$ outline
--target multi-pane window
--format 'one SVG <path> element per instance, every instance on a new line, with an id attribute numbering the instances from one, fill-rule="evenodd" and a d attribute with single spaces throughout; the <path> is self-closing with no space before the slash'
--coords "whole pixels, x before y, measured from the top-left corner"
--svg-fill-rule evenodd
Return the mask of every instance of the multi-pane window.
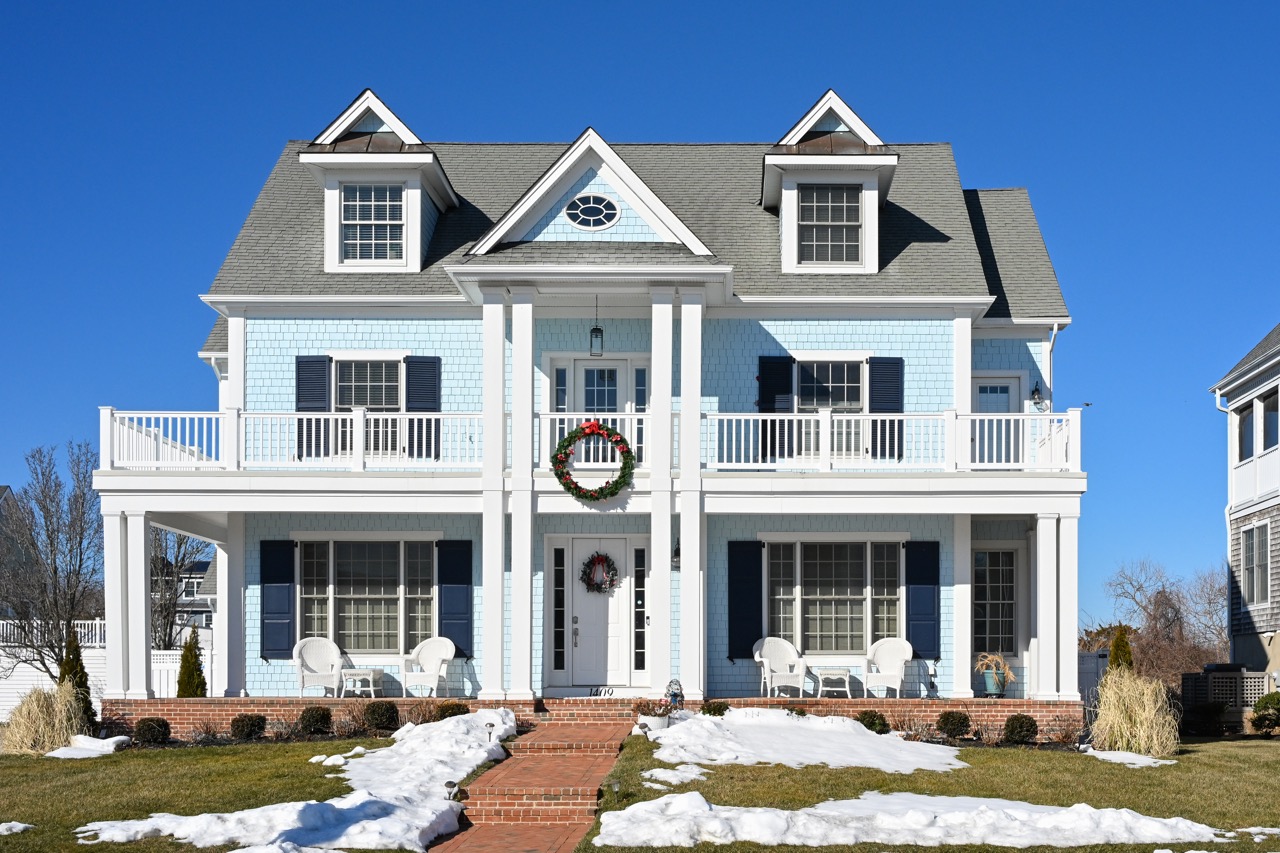
<path id="1" fill-rule="evenodd" d="M 841 412 L 859 411 L 862 406 L 862 362 L 801 362 L 797 368 L 797 412 L 811 412 L 828 407 Z"/>
<path id="2" fill-rule="evenodd" d="M 347 184 L 342 187 L 341 220 L 342 242 L 342 256 L 344 261 L 375 261 L 402 260 L 404 256 L 404 229 L 405 225 L 403 187 L 398 185 Z"/>
<path id="3" fill-rule="evenodd" d="M 992 652 L 1006 655 L 1016 653 L 1014 581 L 1016 567 L 1015 552 L 1011 550 L 975 550 L 973 554 L 973 645 L 976 652 Z"/>
<path id="4" fill-rule="evenodd" d="M 397 654 L 411 651 L 419 642 L 434 636 L 435 569 L 433 541 L 375 541 L 341 542 L 316 541 L 300 543 L 300 635 L 326 637 L 337 643 L 344 652 Z"/>
<path id="5" fill-rule="evenodd" d="M 1253 402 L 1250 402 L 1237 411 L 1238 437 L 1238 460 L 1242 461 L 1252 458 L 1255 452 L 1254 441 L 1255 423 Z"/>
<path id="6" fill-rule="evenodd" d="M 1269 527 L 1265 525 L 1244 529 L 1241 533 L 1242 596 L 1246 605 L 1264 604 L 1269 601 Z"/>
<path id="7" fill-rule="evenodd" d="M 862 187 L 858 185 L 804 185 L 799 188 L 799 264 L 814 263 L 857 264 L 861 262 L 860 241 L 861 218 L 860 213 Z"/>
<path id="8" fill-rule="evenodd" d="M 900 544 L 894 543 L 841 542 L 821 543 L 778 543 L 770 543 L 767 550 L 768 635 L 789 639 L 805 654 L 865 653 L 870 644 L 885 637 L 900 636 Z"/>
<path id="9" fill-rule="evenodd" d="M 367 452 L 378 454 L 397 451 L 399 423 L 397 418 L 377 417 L 378 413 L 400 412 L 400 361 L 338 361 L 336 365 L 335 412 L 349 412 L 355 407 L 363 407 L 372 415 L 366 419 L 365 444 Z M 350 450 L 349 425 L 344 421 L 339 424 L 339 443 L 344 450 Z"/>

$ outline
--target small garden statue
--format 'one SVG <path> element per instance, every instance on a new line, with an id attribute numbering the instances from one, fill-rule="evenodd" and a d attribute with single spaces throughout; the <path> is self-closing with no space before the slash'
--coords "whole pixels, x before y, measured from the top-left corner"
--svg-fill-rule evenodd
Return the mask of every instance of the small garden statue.
<path id="1" fill-rule="evenodd" d="M 683 710 L 684 706 L 684 695 L 682 685 L 680 681 L 676 679 L 672 679 L 667 683 L 665 697 L 674 709 Z"/>

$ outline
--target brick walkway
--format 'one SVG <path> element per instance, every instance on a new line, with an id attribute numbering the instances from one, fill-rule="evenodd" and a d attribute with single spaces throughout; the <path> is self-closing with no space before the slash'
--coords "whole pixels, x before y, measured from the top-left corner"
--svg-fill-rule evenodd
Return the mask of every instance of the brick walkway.
<path id="1" fill-rule="evenodd" d="M 535 729 L 507 745 L 512 757 L 493 768 L 468 786 L 464 822 L 471 826 L 439 842 L 431 848 L 440 853 L 565 853 L 574 849 L 594 823 L 600 785 L 615 763 L 617 754 L 632 725 L 631 720 L 601 720 L 597 722 L 562 722 L 553 718 L 540 721 Z"/>

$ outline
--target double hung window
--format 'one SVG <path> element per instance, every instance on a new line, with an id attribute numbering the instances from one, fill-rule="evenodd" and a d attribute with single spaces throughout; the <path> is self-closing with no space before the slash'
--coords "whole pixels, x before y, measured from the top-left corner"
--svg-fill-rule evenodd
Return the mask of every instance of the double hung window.
<path id="1" fill-rule="evenodd" d="M 767 620 L 769 635 L 787 638 L 805 654 L 863 654 L 878 639 L 901 635 L 900 579 L 901 543 L 851 541 L 847 542 L 769 542 L 767 556 Z"/>
<path id="2" fill-rule="evenodd" d="M 837 459 L 856 455 L 860 448 L 861 428 L 857 420 L 838 417 L 863 411 L 863 361 L 811 361 L 805 360 L 796 362 L 796 413 L 813 413 L 822 408 L 831 408 L 835 417 L 832 426 L 832 452 Z M 818 424 L 806 420 L 801 430 L 801 449 L 804 454 L 816 455 L 820 452 Z"/>
<path id="3" fill-rule="evenodd" d="M 399 185 L 361 184 L 346 184 L 342 186 L 341 211 L 342 255 L 344 263 L 367 261 L 399 261 L 404 259 L 404 234 L 405 222 L 404 187 Z"/>
<path id="4" fill-rule="evenodd" d="M 1015 613 L 1015 592 L 1016 552 L 1012 550 L 974 550 L 973 555 L 973 645 L 975 652 L 990 652 L 1008 655 L 1016 653 Z"/>
<path id="5" fill-rule="evenodd" d="M 398 436 L 399 426 L 397 418 L 378 415 L 401 412 L 401 363 L 397 361 L 336 361 L 335 366 L 335 412 L 349 412 L 356 407 L 364 407 L 369 414 L 366 419 L 365 444 L 367 452 L 382 455 L 396 451 L 399 447 Z M 345 421 L 340 424 L 340 445 L 345 453 L 351 450 L 350 427 Z"/>
<path id="6" fill-rule="evenodd" d="M 1268 603 L 1269 599 L 1269 525 L 1254 526 L 1241 531 L 1241 593 L 1245 604 L 1249 606 Z"/>
<path id="7" fill-rule="evenodd" d="M 800 264 L 858 264 L 862 263 L 861 244 L 861 185 L 824 184 L 820 185 L 801 185 L 798 189 L 798 211 L 798 260 Z"/>

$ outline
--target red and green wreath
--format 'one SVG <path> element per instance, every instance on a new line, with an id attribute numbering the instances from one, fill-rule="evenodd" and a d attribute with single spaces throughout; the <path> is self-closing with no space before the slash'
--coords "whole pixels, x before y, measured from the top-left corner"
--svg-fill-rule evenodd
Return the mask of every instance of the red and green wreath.
<path id="1" fill-rule="evenodd" d="M 591 502 L 605 500 L 615 496 L 632 483 L 632 477 L 636 462 L 635 455 L 626 439 L 613 428 L 595 421 L 588 421 L 568 433 L 559 443 L 553 452 L 551 460 L 554 474 L 566 492 L 582 501 Z M 574 445 L 587 436 L 600 436 L 610 443 L 621 459 L 621 466 L 617 476 L 607 481 L 601 486 L 589 489 L 582 486 L 575 480 L 568 468 L 568 464 L 575 452 Z"/>
<path id="2" fill-rule="evenodd" d="M 619 572 L 615 563 L 608 555 L 600 552 L 595 552 L 584 561 L 580 574 L 580 579 L 590 592 L 606 593 L 619 586 Z"/>

